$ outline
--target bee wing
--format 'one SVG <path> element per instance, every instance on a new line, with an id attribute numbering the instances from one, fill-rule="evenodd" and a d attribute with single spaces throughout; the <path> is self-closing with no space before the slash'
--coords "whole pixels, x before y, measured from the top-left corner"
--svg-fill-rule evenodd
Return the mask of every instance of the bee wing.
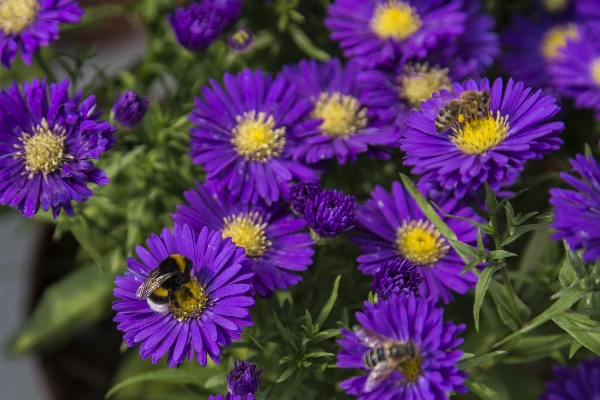
<path id="1" fill-rule="evenodd" d="M 364 387 L 365 392 L 370 392 L 386 380 L 397 365 L 398 364 L 390 360 L 386 360 L 377 364 L 371 371 L 367 377 Z"/>
<path id="2" fill-rule="evenodd" d="M 353 330 L 366 347 L 372 348 L 386 342 L 388 342 L 392 339 L 386 337 L 379 333 L 370 329 L 357 325 L 353 327 Z"/>
<path id="3" fill-rule="evenodd" d="M 136 297 L 141 300 L 145 299 L 163 283 L 168 279 L 176 274 L 176 272 L 173 272 L 161 275 L 159 269 L 154 269 L 146 279 L 139 287 L 136 292 Z"/>
<path id="4" fill-rule="evenodd" d="M 460 97 L 453 93 L 446 94 L 441 94 L 433 97 L 439 100 L 434 106 L 430 107 L 421 107 L 421 111 L 429 118 L 435 120 L 439 113 L 443 110 L 447 103 L 453 100 L 456 100 Z"/>

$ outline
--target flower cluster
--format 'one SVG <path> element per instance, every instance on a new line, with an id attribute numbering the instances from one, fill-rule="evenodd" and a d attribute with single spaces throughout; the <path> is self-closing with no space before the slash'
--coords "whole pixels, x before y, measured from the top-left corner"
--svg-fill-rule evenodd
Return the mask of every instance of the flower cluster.
<path id="1" fill-rule="evenodd" d="M 374 282 L 371 286 L 377 295 L 377 298 L 385 300 L 392 295 L 396 295 L 400 293 L 412 293 L 416 296 L 420 296 L 419 285 L 423 282 L 423 277 L 418 271 L 418 266 L 409 260 L 398 257 L 392 261 L 386 261 L 382 263 L 381 267 L 374 275 Z"/>

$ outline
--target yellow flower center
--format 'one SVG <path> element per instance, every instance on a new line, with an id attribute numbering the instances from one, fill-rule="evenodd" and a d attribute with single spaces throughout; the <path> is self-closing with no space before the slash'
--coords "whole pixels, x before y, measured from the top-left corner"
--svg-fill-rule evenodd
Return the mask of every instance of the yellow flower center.
<path id="1" fill-rule="evenodd" d="M 344 136 L 348 136 L 365 127 L 369 121 L 366 115 L 366 108 L 360 108 L 360 104 L 355 97 L 338 93 L 329 94 L 324 92 L 320 94 L 319 98 L 316 102 L 315 107 L 311 115 L 312 118 L 316 118 L 323 119 L 323 123 L 320 125 L 320 129 L 326 134 L 333 137 Z"/>
<path id="2" fill-rule="evenodd" d="M 33 177 L 34 174 L 41 171 L 45 175 L 52 173 L 61 167 L 67 159 L 73 159 L 73 155 L 65 154 L 65 145 L 64 145 L 66 130 L 62 127 L 56 126 L 51 130 L 46 120 L 42 119 L 41 124 L 36 127 L 33 136 L 23 131 L 22 136 L 19 140 L 23 143 L 14 147 L 20 150 L 13 155 L 14 158 L 21 157 L 25 159 L 25 168 L 29 173 L 29 178 Z"/>
<path id="3" fill-rule="evenodd" d="M 568 0 L 542 0 L 542 4 L 545 9 L 550 13 L 555 13 L 560 12 L 566 9 L 568 5 Z"/>
<path id="4" fill-rule="evenodd" d="M 417 264 L 424 265 L 429 265 L 434 263 L 441 259 L 447 252 L 449 248 L 439 231 L 428 221 L 420 220 L 416 221 L 412 220 L 408 224 L 405 220 L 396 233 L 396 244 L 398 249 L 402 256 Z"/>
<path id="5" fill-rule="evenodd" d="M 509 127 L 507 120 L 508 116 L 502 117 L 498 111 L 495 119 L 492 112 L 482 117 L 476 117 L 468 120 L 461 126 L 457 128 L 453 126 L 452 130 L 454 134 L 450 139 L 464 154 L 481 154 L 500 143 L 506 138 Z"/>
<path id="6" fill-rule="evenodd" d="M 541 50 L 544 57 L 548 60 L 554 59 L 560 55 L 560 51 L 566 44 L 568 39 L 579 37 L 578 31 L 576 25 L 570 23 L 557 25 L 546 32 L 542 40 L 542 45 Z"/>
<path id="7" fill-rule="evenodd" d="M 421 64 L 418 63 L 414 65 L 406 65 L 403 74 L 399 76 L 399 95 L 409 103 L 413 109 L 420 109 L 420 103 L 430 98 L 433 92 L 437 92 L 441 89 L 451 89 L 451 82 L 448 76 L 449 68 L 442 69 L 431 67 L 427 63 Z"/>
<path id="8" fill-rule="evenodd" d="M 249 33 L 245 30 L 244 29 L 240 29 L 234 33 L 231 38 L 240 45 L 244 45 L 246 42 L 250 37 Z"/>
<path id="9" fill-rule="evenodd" d="M 14 34 L 19 33 L 29 26 L 37 14 L 39 6 L 36 0 L 0 0 L 0 31 L 2 31 L 6 34 Z"/>
<path id="10" fill-rule="evenodd" d="M 417 378 L 421 373 L 420 367 L 422 363 L 422 360 L 420 356 L 417 355 L 406 361 L 400 364 L 397 368 L 407 379 L 410 383 L 415 382 Z"/>
<path id="11" fill-rule="evenodd" d="M 376 35 L 383 39 L 388 39 L 403 40 L 409 37 L 422 26 L 421 20 L 415 9 L 405 2 L 394 0 L 388 0 L 387 3 L 377 5 L 370 23 L 370 25 Z"/>
<path id="12" fill-rule="evenodd" d="M 282 153 L 285 143 L 285 127 L 274 129 L 276 123 L 272 116 L 262 112 L 256 114 L 254 110 L 250 112 L 245 112 L 243 116 L 236 116 L 237 125 L 232 130 L 234 137 L 231 141 L 238 153 L 251 161 L 255 161 L 266 162 L 269 158 L 278 156 Z"/>
<path id="13" fill-rule="evenodd" d="M 591 75 L 593 79 L 598 86 L 600 86 L 600 57 L 597 57 L 592 63 L 591 71 Z"/>
<path id="14" fill-rule="evenodd" d="M 188 293 L 182 290 L 176 290 L 174 295 L 176 302 L 171 302 L 169 308 L 176 319 L 180 322 L 184 320 L 193 318 L 198 319 L 203 311 L 206 307 L 208 300 L 208 295 L 206 292 L 205 287 L 197 281 L 195 277 L 184 285 L 194 297 L 190 297 Z"/>
<path id="15" fill-rule="evenodd" d="M 222 230 L 222 238 L 231 237 L 233 242 L 238 246 L 243 247 L 247 256 L 252 258 L 256 258 L 261 256 L 272 243 L 266 239 L 265 233 L 266 223 L 263 223 L 262 217 L 256 212 L 245 215 L 241 214 L 235 216 L 231 216 L 224 218 L 225 227 Z"/>

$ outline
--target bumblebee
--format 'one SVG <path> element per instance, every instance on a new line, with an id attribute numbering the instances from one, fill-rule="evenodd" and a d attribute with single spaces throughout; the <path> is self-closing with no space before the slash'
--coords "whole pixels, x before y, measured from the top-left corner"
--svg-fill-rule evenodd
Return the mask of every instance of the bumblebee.
<path id="1" fill-rule="evenodd" d="M 146 299 L 148 304 L 153 311 L 160 313 L 168 313 L 172 303 L 175 307 L 180 307 L 176 299 L 175 294 L 178 290 L 186 293 L 189 297 L 195 298 L 189 288 L 183 285 L 191 281 L 191 276 L 192 260 L 179 254 L 171 254 L 159 263 L 158 267 L 151 271 L 149 275 L 136 291 L 136 297 L 141 300 Z"/>

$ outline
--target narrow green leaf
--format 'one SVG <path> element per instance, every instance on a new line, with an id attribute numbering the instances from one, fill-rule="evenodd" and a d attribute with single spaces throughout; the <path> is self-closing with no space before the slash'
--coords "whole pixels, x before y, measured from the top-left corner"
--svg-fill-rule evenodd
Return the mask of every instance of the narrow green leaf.
<path id="1" fill-rule="evenodd" d="M 517 254 L 503 250 L 493 250 L 486 255 L 486 259 L 489 261 L 490 260 L 497 260 L 510 257 L 515 257 L 518 255 Z"/>
<path id="2" fill-rule="evenodd" d="M 449 243 L 458 253 L 463 255 L 464 256 L 469 258 L 473 258 L 477 257 L 478 253 L 476 249 L 469 245 L 465 243 L 455 240 L 451 239 L 447 239 Z"/>
<path id="3" fill-rule="evenodd" d="M 105 398 L 109 398 L 118 391 L 130 385 L 142 382 L 151 381 L 178 384 L 183 384 L 200 385 L 215 374 L 215 369 L 210 369 L 189 371 L 185 370 L 168 368 L 161 368 L 163 369 L 154 370 L 137 375 L 118 383 L 109 390 L 105 396 Z"/>
<path id="4" fill-rule="evenodd" d="M 489 285 L 494 273 L 504 266 L 506 264 L 501 264 L 499 265 L 493 266 L 485 268 L 483 272 L 480 274 L 479 279 L 476 286 L 475 293 L 475 297 L 473 311 L 475 326 L 478 333 L 479 331 L 479 320 L 480 310 L 486 293 L 488 289 Z"/>
<path id="5" fill-rule="evenodd" d="M 305 310 L 305 323 L 307 334 L 311 335 L 312 337 L 313 330 L 313 326 L 312 317 L 308 310 Z"/>
<path id="6" fill-rule="evenodd" d="M 244 335 L 250 338 L 254 343 L 257 347 L 266 352 L 267 352 L 279 355 L 279 354 L 273 351 L 269 350 L 263 346 L 258 342 L 256 338 L 247 333 L 244 333 Z"/>
<path id="7" fill-rule="evenodd" d="M 491 188 L 487 182 L 484 183 L 486 194 L 485 200 L 487 209 L 490 214 L 495 214 L 498 210 L 498 202 L 495 195 L 494 191 Z"/>
<path id="8" fill-rule="evenodd" d="M 432 203 L 435 208 L 439 213 L 448 218 L 451 218 L 468 222 L 470 223 L 482 231 L 487 234 L 493 234 L 493 230 L 490 226 L 489 223 L 483 223 L 467 218 L 459 216 L 457 216 L 445 213 L 439 206 L 434 203 Z"/>
<path id="9" fill-rule="evenodd" d="M 482 236 L 481 231 L 482 233 L 481 229 L 478 229 L 477 234 L 477 248 L 478 252 L 485 252 L 486 250 L 484 245 Z"/>
<path id="10" fill-rule="evenodd" d="M 576 341 L 572 341 L 574 342 L 572 343 L 569 351 L 569 359 L 571 359 L 582 346 L 582 344 Z"/>
<path id="11" fill-rule="evenodd" d="M 298 26 L 294 24 L 290 24 L 288 27 L 292 40 L 298 47 L 302 51 L 308 56 L 316 59 L 323 62 L 330 59 L 330 55 L 326 52 L 321 49 L 317 48 L 308 37 Z"/>
<path id="12" fill-rule="evenodd" d="M 467 264 L 466 265 L 460 273 L 460 275 L 472 270 L 483 261 L 483 257 L 476 257 Z"/>
<path id="13" fill-rule="evenodd" d="M 585 292 L 579 288 L 572 288 L 563 296 L 556 301 L 547 309 L 528 323 L 520 330 L 509 335 L 505 338 L 494 345 L 493 347 L 498 347 L 513 339 L 530 331 L 568 310 L 576 302 L 585 295 Z"/>
<path id="14" fill-rule="evenodd" d="M 514 210 L 510 202 L 508 202 L 504 205 L 505 211 L 506 209 L 507 224 L 509 225 L 513 225 L 514 214 Z"/>
<path id="15" fill-rule="evenodd" d="M 296 364 L 292 364 L 277 380 L 278 383 L 281 382 L 285 381 L 287 379 L 296 371 L 298 367 Z"/>
<path id="16" fill-rule="evenodd" d="M 531 212 L 522 216 L 520 214 L 516 217 L 514 218 L 513 223 L 516 226 L 518 226 L 532 217 L 539 214 L 537 211 L 533 211 L 535 212 Z"/>
<path id="17" fill-rule="evenodd" d="M 489 286 L 489 290 L 496 305 L 496 308 L 502 321 L 513 330 L 517 331 L 519 328 L 517 319 L 512 314 L 512 310 L 510 306 L 510 295 L 506 290 L 505 286 L 499 282 L 492 279 Z M 526 306 L 518 296 L 515 296 L 517 309 L 522 320 L 526 320 L 530 317 L 531 313 L 530 309 Z"/>
<path id="18" fill-rule="evenodd" d="M 294 338 L 292 334 L 287 328 L 282 325 L 280 321 L 275 312 L 276 311 L 273 311 L 274 321 L 277 329 L 282 337 L 286 342 L 291 344 L 294 342 Z"/>
<path id="19" fill-rule="evenodd" d="M 316 324 L 319 328 L 323 326 L 323 324 L 331 311 L 335 302 L 337 298 L 340 280 L 342 275 L 338 275 L 335 280 L 331 294 L 328 300 L 317 317 Z"/>
<path id="20" fill-rule="evenodd" d="M 575 339 L 579 343 L 595 353 L 595 354 L 600 355 L 600 323 L 593 321 L 591 322 L 596 322 L 596 326 L 593 328 L 588 325 L 569 318 L 565 315 L 560 315 L 553 318 L 553 321 Z"/>
<path id="21" fill-rule="evenodd" d="M 88 254 L 91 258 L 98 266 L 102 271 L 103 265 L 103 261 L 102 257 L 97 250 L 93 242 L 92 234 L 91 233 L 87 221 L 83 216 L 72 218 L 70 226 L 70 230 L 73 235 L 77 241 L 81 246 Z"/>
<path id="22" fill-rule="evenodd" d="M 567 254 L 569 262 L 575 272 L 579 278 L 585 278 L 588 274 L 586 270 L 585 265 L 580 255 L 576 252 L 570 251 L 567 247 Z"/>
<path id="23" fill-rule="evenodd" d="M 41 348 L 45 345 L 54 341 L 66 340 L 83 328 L 97 321 L 108 313 L 114 285 L 114 274 L 102 274 L 95 265 L 88 265 L 74 271 L 60 280 L 54 283 L 47 288 L 27 323 L 20 331 L 10 345 L 10 350 L 17 353 L 21 353 Z"/>
<path id="24" fill-rule="evenodd" d="M 517 197 L 521 194 L 531 189 L 529 188 L 525 188 L 510 196 L 504 198 L 499 202 L 498 203 L 497 210 L 501 209 L 504 205 L 505 204 L 510 200 Z"/>
<path id="25" fill-rule="evenodd" d="M 501 396 L 497 392 L 490 388 L 486 385 L 479 381 L 474 378 L 470 378 L 464 381 L 465 386 L 472 392 L 484 400 L 503 400 Z"/>
<path id="26" fill-rule="evenodd" d="M 549 357 L 556 352 L 572 343 L 572 338 L 566 334 L 555 334 L 557 335 L 533 336 L 528 336 L 520 339 L 515 347 L 511 351 L 511 355 L 502 361 L 506 364 L 520 364 L 527 363 L 542 359 Z"/>
<path id="27" fill-rule="evenodd" d="M 577 275 L 567 257 L 559 274 L 559 280 L 564 288 L 570 287 L 577 278 Z"/>
<path id="28" fill-rule="evenodd" d="M 501 245 L 504 246 L 511 243 L 517 239 L 522 235 L 528 232 L 541 229 L 545 229 L 548 227 L 548 223 L 543 223 L 539 224 L 531 224 L 517 227 L 512 234 L 507 238 L 502 241 Z"/>
<path id="29" fill-rule="evenodd" d="M 500 350 L 498 351 L 494 351 L 481 356 L 475 357 L 470 358 L 462 362 L 459 362 L 459 368 L 463 370 L 468 370 L 476 367 L 500 355 L 509 354 L 505 351 Z"/>

